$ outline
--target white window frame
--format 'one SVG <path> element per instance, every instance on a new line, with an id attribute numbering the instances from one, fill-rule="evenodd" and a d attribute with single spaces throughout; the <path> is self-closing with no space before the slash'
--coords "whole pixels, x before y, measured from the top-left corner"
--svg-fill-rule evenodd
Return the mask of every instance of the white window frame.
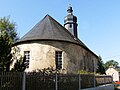
<path id="1" fill-rule="evenodd" d="M 55 51 L 55 59 L 56 69 L 58 69 L 58 70 L 62 69 L 62 61 L 63 63 L 62 56 L 62 51 Z"/>
<path id="2" fill-rule="evenodd" d="M 30 51 L 24 51 L 25 64 L 27 65 L 27 68 L 29 68 L 30 56 Z"/>

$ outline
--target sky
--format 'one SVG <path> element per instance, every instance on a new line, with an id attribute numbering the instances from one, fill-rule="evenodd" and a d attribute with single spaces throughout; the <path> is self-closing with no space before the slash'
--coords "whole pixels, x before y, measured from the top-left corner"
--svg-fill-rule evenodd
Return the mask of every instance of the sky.
<path id="1" fill-rule="evenodd" d="M 77 15 L 78 23 L 78 35 L 79 39 L 87 45 L 87 47 L 91 50 L 96 54 L 101 56 L 104 63 L 107 61 L 112 60 L 114 60 L 120 63 L 120 17 L 120 0 L 0 0 L 0 18 L 9 16 L 10 17 L 10 21 L 12 21 L 16 23 L 16 27 L 17 31 L 19 37 L 22 37 L 24 35 L 30 30 L 43 18 L 48 14 L 51 16 L 61 24 L 64 25 L 64 18 L 67 14 L 67 9 L 70 3 L 74 10 L 73 13 L 76 17 Z"/>

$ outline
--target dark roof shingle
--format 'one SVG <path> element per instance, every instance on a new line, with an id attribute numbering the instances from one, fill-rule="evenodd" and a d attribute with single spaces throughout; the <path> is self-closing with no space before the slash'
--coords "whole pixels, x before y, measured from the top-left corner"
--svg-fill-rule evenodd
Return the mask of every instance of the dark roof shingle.
<path id="1" fill-rule="evenodd" d="M 66 41 L 75 43 L 79 44 L 83 44 L 81 45 L 85 46 L 80 40 L 76 38 L 66 29 L 54 19 L 50 16 L 48 15 L 47 15 L 37 24 L 26 34 L 19 40 L 15 43 L 26 41 L 37 40 L 53 40 Z"/>

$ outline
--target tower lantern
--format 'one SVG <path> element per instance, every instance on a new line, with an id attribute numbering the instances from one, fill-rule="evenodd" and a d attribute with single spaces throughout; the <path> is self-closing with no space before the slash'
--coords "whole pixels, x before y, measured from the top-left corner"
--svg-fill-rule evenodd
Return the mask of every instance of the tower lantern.
<path id="1" fill-rule="evenodd" d="M 73 11 L 71 6 L 69 4 L 68 11 L 67 9 L 68 14 L 69 15 L 65 16 L 64 21 L 64 25 L 67 30 L 73 35 L 77 38 L 78 38 L 77 33 L 77 24 L 78 26 L 77 21 L 77 17 L 73 15 Z"/>

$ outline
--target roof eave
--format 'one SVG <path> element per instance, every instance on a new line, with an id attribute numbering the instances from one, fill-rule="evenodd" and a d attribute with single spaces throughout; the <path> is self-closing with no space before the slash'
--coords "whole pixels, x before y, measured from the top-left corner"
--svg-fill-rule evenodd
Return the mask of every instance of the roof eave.
<path id="1" fill-rule="evenodd" d="M 75 44 L 80 46 L 89 51 L 95 56 L 98 58 L 100 58 L 98 56 L 87 47 L 81 44 L 76 41 L 76 42 L 67 41 L 63 40 L 59 40 L 47 39 L 35 39 L 33 40 L 27 40 L 15 42 L 13 45 L 14 46 L 26 43 L 29 43 L 39 41 L 51 41 L 64 42 Z"/>

